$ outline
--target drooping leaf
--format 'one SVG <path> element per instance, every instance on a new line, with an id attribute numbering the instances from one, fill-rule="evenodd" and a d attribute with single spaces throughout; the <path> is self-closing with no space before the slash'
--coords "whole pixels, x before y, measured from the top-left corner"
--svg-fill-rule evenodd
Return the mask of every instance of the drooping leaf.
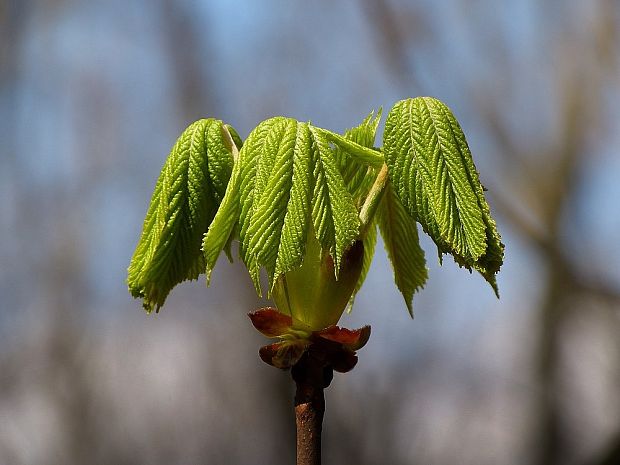
<path id="1" fill-rule="evenodd" d="M 376 178 L 378 172 L 377 168 L 364 163 L 357 157 L 352 155 L 336 143 L 335 148 L 335 154 L 338 165 L 347 186 L 347 190 L 351 193 L 358 210 L 360 210 Z M 373 111 L 356 127 L 350 129 L 345 132 L 344 138 L 370 150 L 374 147 L 376 134 L 382 113 L 381 108 L 375 116 Z M 364 252 L 362 270 L 353 295 L 348 305 L 347 311 L 351 312 L 355 296 L 361 288 L 370 268 L 374 254 L 377 237 L 376 225 L 373 220 L 373 224 L 368 226 L 362 239 Z"/>
<path id="2" fill-rule="evenodd" d="M 261 148 L 262 152 L 257 160 L 255 179 L 243 179 L 241 184 L 252 183 L 251 204 L 247 215 L 241 217 L 241 240 L 246 264 L 256 286 L 259 290 L 259 271 L 261 266 L 265 267 L 271 280 L 275 272 L 281 236 L 292 187 L 294 150 L 297 142 L 297 121 L 287 118 L 274 118 L 263 123 L 270 128 L 261 140 L 249 137 L 244 148 L 249 151 Z M 304 156 L 309 157 L 307 151 Z M 242 163 L 246 162 L 242 157 Z"/>
<path id="3" fill-rule="evenodd" d="M 225 141 L 230 147 L 235 163 L 221 203 L 203 239 L 202 245 L 202 249 L 205 260 L 206 270 L 207 286 L 209 284 L 211 275 L 221 251 L 224 250 L 232 263 L 232 257 L 230 251 L 230 247 L 234 234 L 234 228 L 238 224 L 239 208 L 239 187 L 240 165 L 238 161 L 239 155 L 239 150 L 242 146 L 241 140 L 233 128 L 228 125 L 224 125 L 223 131 Z"/>
<path id="4" fill-rule="evenodd" d="M 239 252 L 244 263 L 248 264 L 247 251 L 248 245 L 244 239 L 248 229 L 253 212 L 254 204 L 254 190 L 257 184 L 256 176 L 258 164 L 267 148 L 265 143 L 269 130 L 275 123 L 284 118 L 274 118 L 260 123 L 249 135 L 245 142 L 239 157 L 240 174 L 239 175 L 239 233 L 240 239 Z"/>
<path id="5" fill-rule="evenodd" d="M 238 162 L 234 165 L 232 174 L 222 201 L 203 239 L 202 245 L 202 249 L 205 260 L 207 283 L 209 283 L 211 274 L 214 268 L 221 251 L 225 249 L 230 243 L 234 228 L 238 221 L 240 208 L 239 195 L 239 183 L 240 163 Z"/>
<path id="6" fill-rule="evenodd" d="M 298 123 L 293 158 L 292 186 L 282 229 L 282 234 L 277 256 L 275 270 L 275 276 L 288 272 L 302 263 L 306 247 L 306 242 L 310 227 L 311 197 L 313 182 L 311 135 L 307 123 Z"/>
<path id="7" fill-rule="evenodd" d="M 413 316 L 412 298 L 415 292 L 424 286 L 428 276 L 424 254 L 419 244 L 416 222 L 407 212 L 396 195 L 389 181 L 385 188 L 385 192 L 378 211 L 378 222 L 385 248 L 392 266 L 396 285 L 402 294 L 409 312 Z"/>
<path id="8" fill-rule="evenodd" d="M 339 272 L 341 259 L 344 252 L 355 240 L 358 236 L 360 223 L 357 210 L 352 197 L 347 189 L 325 137 L 322 131 L 309 125 L 313 140 L 314 168 L 314 189 L 312 199 L 312 219 L 316 236 L 323 249 L 333 257 L 336 274 Z"/>
<path id="9" fill-rule="evenodd" d="M 452 113 L 442 102 L 430 97 L 418 97 L 397 102 L 388 115 L 384 135 L 384 151 L 390 179 L 396 194 L 409 214 L 419 222 L 437 245 L 440 253 L 450 253 L 460 265 L 478 270 L 491 284 L 496 291 L 495 275 L 502 263 L 503 246 L 483 194 L 483 190 L 464 135 Z"/>
<path id="10" fill-rule="evenodd" d="M 504 245 L 501 241 L 501 237 L 497 229 L 496 223 L 491 215 L 490 208 L 484 196 L 484 189 L 479 180 L 479 176 L 473 161 L 471 153 L 463 132 L 458 122 L 452 113 L 444 106 L 444 113 L 450 125 L 451 130 L 454 135 L 457 145 L 461 150 L 478 202 L 485 227 L 486 243 L 487 247 L 483 255 L 476 260 L 472 266 L 476 270 L 487 280 L 494 290 L 495 294 L 499 297 L 499 293 L 496 281 L 496 275 L 503 263 L 504 249 Z M 455 257 L 461 266 L 467 266 L 470 264 L 460 261 L 460 257 Z"/>
<path id="11" fill-rule="evenodd" d="M 251 132 L 240 154 L 240 167 L 242 174 L 240 182 L 240 248 L 241 256 L 251 275 L 257 290 L 260 294 L 259 271 L 264 266 L 272 283 L 275 275 L 286 271 L 302 262 L 310 222 L 309 207 L 311 188 L 311 149 L 308 125 L 289 118 L 277 117 L 262 122 Z"/>
<path id="12" fill-rule="evenodd" d="M 189 126 L 179 137 L 163 167 L 155 188 L 144 223 L 142 233 L 128 269 L 128 286 L 132 295 L 143 299 L 143 306 L 149 312 L 162 306 L 171 289 L 184 280 L 195 279 L 203 272 L 205 264 L 200 248 L 201 239 L 214 216 L 231 174 L 233 162 L 230 146 L 226 143 L 222 129 L 223 122 L 213 119 L 202 119 Z"/>
<path id="13" fill-rule="evenodd" d="M 220 210 L 228 210 L 221 220 L 219 211 L 205 239 L 204 250 L 215 250 L 211 255 L 216 256 L 233 227 L 226 217 L 239 216 L 240 255 L 250 273 L 258 293 L 260 294 L 260 271 L 263 267 L 267 272 L 271 290 L 277 277 L 301 265 L 309 235 L 314 233 L 323 251 L 332 256 L 337 270 L 343 253 L 356 239 L 359 227 L 357 211 L 336 164 L 333 153 L 319 128 L 289 118 L 275 117 L 262 122 L 251 132 L 239 154 L 238 175 L 236 169 L 229 187 L 231 202 L 226 197 Z M 210 247 L 211 235 L 219 237 L 217 246 Z M 221 222 L 224 226 L 221 234 L 216 234 Z M 210 267 L 213 260 L 207 259 L 207 263 Z"/>

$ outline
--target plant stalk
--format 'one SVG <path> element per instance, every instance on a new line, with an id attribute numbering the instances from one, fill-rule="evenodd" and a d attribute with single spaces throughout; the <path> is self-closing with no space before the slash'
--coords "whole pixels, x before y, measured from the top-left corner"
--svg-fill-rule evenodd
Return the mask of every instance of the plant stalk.
<path id="1" fill-rule="evenodd" d="M 360 162 L 367 164 L 376 168 L 380 168 L 384 163 L 384 157 L 380 149 L 366 147 L 333 132 L 325 129 L 319 129 L 329 141 L 339 146 L 346 151 Z"/>
<path id="2" fill-rule="evenodd" d="M 362 207 L 359 215 L 360 219 L 361 227 L 360 233 L 363 238 L 366 235 L 381 201 L 384 193 L 386 184 L 388 180 L 388 168 L 386 164 L 383 164 L 374 182 Z"/>
<path id="3" fill-rule="evenodd" d="M 332 376 L 332 368 L 326 368 L 324 362 L 309 351 L 302 358 L 292 369 L 292 377 L 296 384 L 295 409 L 297 438 L 296 439 L 297 456 L 296 465 L 321 465 L 321 443 L 322 425 L 325 409 L 324 388 L 328 386 Z"/>

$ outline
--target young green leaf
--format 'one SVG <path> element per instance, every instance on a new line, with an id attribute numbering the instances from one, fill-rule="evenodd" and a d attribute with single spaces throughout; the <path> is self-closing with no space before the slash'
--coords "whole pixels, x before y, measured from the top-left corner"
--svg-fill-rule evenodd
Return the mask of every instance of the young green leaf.
<path id="1" fill-rule="evenodd" d="M 483 190 L 464 135 L 453 114 L 442 102 L 430 97 L 418 97 L 397 102 L 388 115 L 384 135 L 384 151 L 390 179 L 396 194 L 409 214 L 419 222 L 437 245 L 440 253 L 451 253 L 460 265 L 478 270 L 496 290 L 495 275 L 502 263 L 503 246 L 483 194 Z"/>
<path id="2" fill-rule="evenodd" d="M 374 167 L 362 162 L 359 158 L 349 153 L 336 143 L 334 152 L 339 169 L 343 176 L 348 190 L 351 194 L 358 210 L 361 210 L 377 176 L 378 170 Z M 360 232 L 362 236 L 364 253 L 361 273 L 348 306 L 348 311 L 352 310 L 355 296 L 361 288 L 370 268 L 374 254 L 377 237 L 377 224 L 372 218 L 370 224 L 363 226 L 365 230 Z M 382 112 L 381 108 L 375 116 L 373 111 L 356 127 L 350 129 L 345 132 L 344 138 L 371 150 L 375 142 L 376 135 Z M 378 152 L 376 155 L 383 157 Z"/>
<path id="3" fill-rule="evenodd" d="M 326 138 L 321 130 L 309 125 L 313 140 L 314 166 L 314 189 L 312 199 L 312 219 L 316 236 L 324 251 L 328 252 L 333 258 L 337 277 L 343 253 L 353 242 L 358 237 L 360 222 L 357 211 L 352 197 L 346 187 Z"/>
<path id="4" fill-rule="evenodd" d="M 202 248 L 205 260 L 207 285 L 209 284 L 211 275 L 221 251 L 225 249 L 230 243 L 235 226 L 238 222 L 240 208 L 239 199 L 239 186 L 240 164 L 237 160 L 234 165 L 228 185 L 221 203 L 203 239 Z"/>
<path id="5" fill-rule="evenodd" d="M 412 303 L 413 295 L 418 289 L 422 288 L 428 277 L 424 253 L 419 244 L 416 221 L 410 216 L 395 194 L 390 181 L 385 187 L 385 192 L 378 210 L 378 222 L 385 248 L 392 266 L 396 285 L 402 294 L 409 312 L 413 317 L 413 310 Z"/>
<path id="6" fill-rule="evenodd" d="M 301 262 L 306 236 L 297 237 L 307 231 L 309 221 L 308 208 L 310 149 L 309 136 L 306 125 L 289 118 L 277 117 L 261 122 L 250 134 L 240 154 L 240 168 L 241 172 L 240 185 L 240 250 L 241 256 L 251 275 L 257 290 L 260 294 L 259 272 L 261 267 L 265 267 L 271 280 L 276 272 L 276 263 L 280 271 Z M 288 213 L 289 219 L 285 221 Z"/>
<path id="7" fill-rule="evenodd" d="M 258 145 L 263 148 L 256 169 L 256 174 L 253 180 L 243 179 L 242 183 L 250 182 L 254 184 L 253 189 L 252 207 L 247 216 L 241 219 L 242 242 L 246 255 L 246 264 L 256 285 L 258 285 L 260 267 L 264 265 L 271 279 L 275 270 L 283 224 L 287 211 L 292 184 L 293 156 L 297 137 L 297 121 L 286 118 L 275 118 L 263 124 L 270 124 L 270 129 Z M 254 139 L 246 144 L 248 150 L 254 147 Z"/>
<path id="8" fill-rule="evenodd" d="M 306 246 L 306 242 L 310 228 L 311 196 L 314 181 L 312 177 L 313 172 L 312 165 L 313 160 L 311 142 L 311 136 L 308 124 L 304 123 L 298 123 L 297 128 L 295 146 L 293 152 L 293 161 L 292 184 L 289 201 L 284 220 L 275 268 L 275 276 L 288 272 L 302 263 Z"/>
<path id="9" fill-rule="evenodd" d="M 339 169 L 342 175 L 348 190 L 353 197 L 357 207 L 361 208 L 363 202 L 369 190 L 372 185 L 378 171 L 377 167 L 372 166 L 365 162 L 361 161 L 359 157 L 352 155 L 346 150 L 341 147 L 338 143 L 334 143 L 335 148 L 334 153 Z M 380 120 L 382 111 L 380 109 L 375 117 L 372 111 L 362 122 L 359 126 L 347 130 L 344 135 L 344 139 L 355 143 L 368 149 L 373 149 L 376 133 Z M 381 153 L 375 151 L 375 156 L 383 160 Z"/>
<path id="10" fill-rule="evenodd" d="M 164 165 L 156 185 L 144 223 L 142 234 L 128 269 L 128 286 L 132 295 L 143 299 L 143 306 L 149 312 L 162 306 L 169 292 L 176 284 L 189 279 L 196 279 L 204 269 L 204 260 L 200 250 L 201 239 L 214 216 L 220 201 L 223 197 L 232 170 L 233 162 L 231 151 L 224 138 L 222 122 L 214 119 L 201 119 L 191 125 L 181 134 Z"/>
<path id="11" fill-rule="evenodd" d="M 230 184 L 230 206 L 227 198 L 220 207 L 228 212 L 220 219 L 219 211 L 205 239 L 203 248 L 216 258 L 232 226 L 225 218 L 233 215 L 239 217 L 240 254 L 260 295 L 260 269 L 264 267 L 268 275 L 271 289 L 278 276 L 291 270 L 302 263 L 309 234 L 313 231 L 323 250 L 332 256 L 337 270 L 343 253 L 357 237 L 359 229 L 357 211 L 336 164 L 333 153 L 320 130 L 306 123 L 283 117 L 275 117 L 262 122 L 250 133 L 239 155 L 239 167 Z M 211 236 L 220 238 L 218 244 L 211 246 Z M 215 260 L 207 258 L 209 268 Z"/>
<path id="12" fill-rule="evenodd" d="M 239 150 L 242 146 L 242 142 L 238 135 L 230 125 L 224 125 L 222 129 L 224 140 L 231 151 L 234 162 L 232 173 L 222 200 L 220 205 L 207 232 L 204 236 L 202 246 L 206 267 L 206 280 L 208 285 L 210 281 L 210 277 L 221 251 L 224 249 L 231 263 L 233 261 L 230 249 L 231 243 L 235 235 L 234 228 L 238 224 L 239 208 L 239 179 L 240 173 Z"/>

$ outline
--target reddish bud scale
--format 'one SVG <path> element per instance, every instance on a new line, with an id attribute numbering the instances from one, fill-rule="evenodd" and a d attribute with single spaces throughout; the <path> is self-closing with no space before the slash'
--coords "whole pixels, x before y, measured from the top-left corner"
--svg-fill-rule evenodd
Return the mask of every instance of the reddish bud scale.
<path id="1" fill-rule="evenodd" d="M 330 367 L 339 372 L 348 372 L 357 364 L 357 357 L 355 351 L 363 347 L 367 342 L 370 336 L 370 325 L 354 330 L 332 326 L 316 331 L 307 332 L 301 331 L 295 327 L 293 319 L 288 315 L 283 314 L 272 308 L 263 308 L 250 313 L 249 316 L 256 329 L 268 337 L 277 337 L 283 339 L 282 341 L 261 347 L 259 355 L 264 362 L 277 368 L 288 369 L 295 365 L 307 351 L 314 358 L 321 360 L 325 367 Z"/>

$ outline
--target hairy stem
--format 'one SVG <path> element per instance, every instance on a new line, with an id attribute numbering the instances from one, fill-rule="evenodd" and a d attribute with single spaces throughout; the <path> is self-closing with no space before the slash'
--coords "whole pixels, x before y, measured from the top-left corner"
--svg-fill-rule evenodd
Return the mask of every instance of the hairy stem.
<path id="1" fill-rule="evenodd" d="M 297 453 L 296 465 L 321 465 L 321 442 L 322 424 L 325 410 L 324 389 L 331 382 L 332 372 L 331 368 L 326 368 L 324 362 L 308 351 L 292 369 L 292 376 L 296 384 L 295 406 L 296 426 L 297 437 L 296 441 Z"/>
<path id="2" fill-rule="evenodd" d="M 384 157 L 380 149 L 371 148 L 363 146 L 336 133 L 322 128 L 321 131 L 328 140 L 342 148 L 360 162 L 367 164 L 376 168 L 380 168 L 384 162 Z"/>
<path id="3" fill-rule="evenodd" d="M 386 164 L 383 164 L 367 197 L 362 207 L 359 215 L 361 224 L 361 235 L 364 236 L 374 217 L 383 196 L 388 178 L 388 169 Z"/>

